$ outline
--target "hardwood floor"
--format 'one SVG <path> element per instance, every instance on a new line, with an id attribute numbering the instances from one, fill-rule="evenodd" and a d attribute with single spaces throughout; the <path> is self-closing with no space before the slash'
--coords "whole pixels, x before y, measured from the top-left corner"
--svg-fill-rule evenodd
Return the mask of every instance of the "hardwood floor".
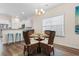
<path id="1" fill-rule="evenodd" d="M 4 48 L 5 50 L 3 54 L 7 56 L 9 55 L 9 56 L 13 55 L 14 56 L 23 55 L 23 44 L 25 43 L 22 42 L 20 42 L 18 43 L 6 45 L 4 45 Z"/>
<path id="2" fill-rule="evenodd" d="M 18 43 L 6 45 L 4 45 L 4 51 L 3 55 L 6 56 L 23 56 L 23 48 L 24 42 L 20 42 Z M 54 47 L 55 53 L 54 57 L 55 56 L 79 56 L 79 50 L 77 49 L 72 48 L 60 45 L 56 44 L 54 44 L 55 48 Z M 38 55 L 33 55 L 36 56 L 46 56 L 43 54 L 36 54 Z M 53 56 L 53 53 L 51 51 L 51 56 Z"/>

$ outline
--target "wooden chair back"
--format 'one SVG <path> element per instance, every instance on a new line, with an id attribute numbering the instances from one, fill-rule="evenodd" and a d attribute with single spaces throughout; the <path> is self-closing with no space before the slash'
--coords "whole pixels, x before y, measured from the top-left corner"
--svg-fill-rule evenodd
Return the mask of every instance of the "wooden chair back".
<path id="1" fill-rule="evenodd" d="M 55 31 L 50 31 L 49 39 L 48 40 L 48 44 L 51 44 L 52 45 L 54 41 L 55 35 Z"/>
<path id="2" fill-rule="evenodd" d="M 30 44 L 29 32 L 30 31 L 23 31 L 23 37 L 26 44 Z"/>

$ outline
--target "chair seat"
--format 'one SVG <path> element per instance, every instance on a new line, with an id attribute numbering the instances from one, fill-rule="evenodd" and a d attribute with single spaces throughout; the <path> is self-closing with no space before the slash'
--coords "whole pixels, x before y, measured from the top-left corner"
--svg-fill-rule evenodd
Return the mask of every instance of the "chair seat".
<path id="1" fill-rule="evenodd" d="M 44 38 L 46 39 L 39 42 L 49 45 L 48 46 L 54 47 L 53 46 L 53 45 L 48 44 L 48 38 Z"/>
<path id="2" fill-rule="evenodd" d="M 55 46 L 49 44 L 47 45 L 52 47 L 51 48 Z"/>
<path id="3" fill-rule="evenodd" d="M 43 39 L 45 40 L 40 41 L 41 43 L 48 44 L 48 38 Z"/>
<path id="4" fill-rule="evenodd" d="M 31 44 L 35 44 L 40 42 L 34 39 L 35 38 L 30 38 L 30 39 Z"/>

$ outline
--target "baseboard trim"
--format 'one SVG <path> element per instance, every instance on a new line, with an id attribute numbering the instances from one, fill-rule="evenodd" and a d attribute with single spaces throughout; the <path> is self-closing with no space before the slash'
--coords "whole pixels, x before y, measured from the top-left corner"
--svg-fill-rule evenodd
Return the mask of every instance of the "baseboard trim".
<path id="1" fill-rule="evenodd" d="M 64 51 L 66 51 L 72 53 L 79 55 L 79 49 L 78 49 L 71 47 L 66 46 L 58 44 L 54 44 L 55 47 Z"/>

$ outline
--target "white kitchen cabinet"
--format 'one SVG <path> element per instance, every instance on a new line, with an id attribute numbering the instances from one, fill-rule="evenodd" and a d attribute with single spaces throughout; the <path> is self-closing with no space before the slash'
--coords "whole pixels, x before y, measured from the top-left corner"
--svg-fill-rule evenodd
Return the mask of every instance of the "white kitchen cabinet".
<path id="1" fill-rule="evenodd" d="M 0 37 L 0 56 L 2 56 L 3 52 L 4 48 L 3 50 L 3 45 Z"/>

